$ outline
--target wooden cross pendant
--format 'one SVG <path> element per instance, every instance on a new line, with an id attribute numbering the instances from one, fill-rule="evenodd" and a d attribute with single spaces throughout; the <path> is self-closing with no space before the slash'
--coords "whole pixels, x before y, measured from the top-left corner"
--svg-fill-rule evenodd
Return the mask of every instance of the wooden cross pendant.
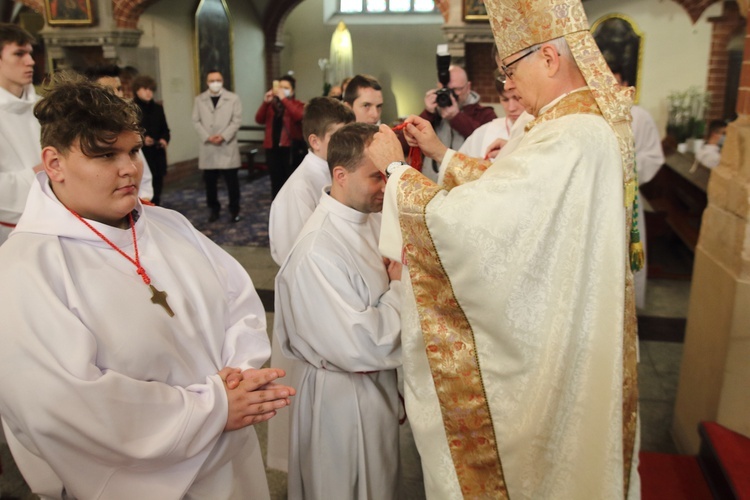
<path id="1" fill-rule="evenodd" d="M 157 290 L 153 285 L 149 284 L 149 286 L 152 292 L 151 302 L 158 305 L 162 306 L 170 317 L 174 317 L 174 313 L 168 304 L 167 299 L 167 292 Z"/>

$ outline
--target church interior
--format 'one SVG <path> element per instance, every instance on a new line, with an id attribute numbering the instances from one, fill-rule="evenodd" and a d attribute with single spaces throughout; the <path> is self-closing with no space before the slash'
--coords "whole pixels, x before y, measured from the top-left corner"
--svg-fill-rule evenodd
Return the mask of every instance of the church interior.
<path id="1" fill-rule="evenodd" d="M 653 179 L 641 187 L 647 229 L 648 281 L 645 304 L 637 310 L 640 333 L 639 376 L 643 498 L 750 498 L 750 242 L 750 1 L 738 0 L 582 0 L 589 22 L 617 50 L 628 50 L 630 84 L 636 86 L 636 103 L 652 116 L 661 135 L 665 163 Z M 464 0 L 353 2 L 341 0 L 77 0 L 80 15 L 51 14 L 52 0 L 0 0 L 0 21 L 17 23 L 34 35 L 35 85 L 41 85 L 50 72 L 110 63 L 152 76 L 158 84 L 154 100 L 163 104 L 171 135 L 162 205 L 196 215 L 195 225 L 241 262 L 250 275 L 266 307 L 269 332 L 272 336 L 274 278 L 279 269 L 269 254 L 267 226 L 270 195 L 262 143 L 264 128 L 256 124 L 252 116 L 275 79 L 292 73 L 297 82 L 295 94 L 302 102 L 324 94 L 344 77 L 364 73 L 377 77 L 383 88 L 383 123 L 394 124 L 424 109 L 424 91 L 436 87 L 435 49 L 445 43 L 454 63 L 462 65 L 482 102 L 502 114 L 491 62 L 492 33 L 481 1 Z M 253 208 L 244 208 L 241 223 L 207 226 L 186 193 L 200 188 L 198 144 L 191 120 L 192 99 L 205 89 L 204 71 L 217 66 L 225 69 L 225 87 L 239 95 L 244 112 L 240 137 L 242 157 L 242 195 Z M 407 423 L 401 429 L 401 498 L 425 498 L 419 457 Z M 711 170 L 694 159 L 711 119 L 729 122 L 719 165 Z M 264 453 L 272 499 L 286 499 L 286 463 L 268 445 L 268 424 L 257 426 Z M 6 443 L 0 442 L 0 498 L 33 498 L 14 464 Z M 334 35 L 344 28 L 349 34 L 344 43 Z M 390 11 L 391 6 L 405 4 L 404 11 Z"/>

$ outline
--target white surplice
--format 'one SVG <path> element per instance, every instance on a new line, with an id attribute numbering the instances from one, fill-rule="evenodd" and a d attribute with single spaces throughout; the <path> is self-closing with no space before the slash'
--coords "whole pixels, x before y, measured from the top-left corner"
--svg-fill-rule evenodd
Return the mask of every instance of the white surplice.
<path id="1" fill-rule="evenodd" d="M 274 332 L 285 355 L 299 360 L 293 379 L 298 392 L 292 403 L 289 460 L 289 499 L 392 499 L 396 497 L 399 455 L 398 438 L 398 401 L 396 369 L 401 363 L 400 331 L 401 281 L 390 281 L 378 250 L 379 216 L 357 212 L 325 193 L 276 278 L 276 310 Z"/>
<path id="2" fill-rule="evenodd" d="M 537 124 L 526 134 L 512 153 L 499 159 L 478 180 L 439 193 L 426 205 L 426 224 L 457 301 L 470 326 L 507 490 L 511 499 L 623 498 L 623 329 L 625 294 L 626 253 L 622 160 L 614 132 L 601 116 L 574 114 Z M 407 280 L 402 315 L 402 331 L 406 407 L 422 462 L 427 498 L 443 500 L 462 497 L 431 369 L 425 351 L 425 343 L 411 280 Z M 410 167 L 400 167 L 387 182 L 380 250 L 389 258 L 401 258 L 402 244 L 398 215 L 400 182 Z M 638 498 L 641 490 L 636 467 L 632 467 L 629 498 Z"/>
<path id="3" fill-rule="evenodd" d="M 285 260 L 292 248 L 296 239 L 306 222 L 317 206 L 324 188 L 331 185 L 331 175 L 327 161 L 308 151 L 307 155 L 286 182 L 272 202 L 269 219 L 269 239 L 272 258 L 280 266 Z"/>
<path id="4" fill-rule="evenodd" d="M 645 109 L 635 105 L 631 107 L 632 123 L 632 130 L 634 138 L 636 166 L 639 186 L 652 180 L 665 161 L 659 131 L 651 115 Z M 636 300 L 637 308 L 644 308 L 646 303 L 647 272 L 646 219 L 642 201 L 638 206 L 638 227 L 645 252 L 644 267 L 634 275 Z"/>
<path id="5" fill-rule="evenodd" d="M 33 114 L 33 107 L 38 99 L 33 86 L 30 84 L 24 87 L 24 94 L 19 98 L 0 87 L 0 222 L 7 225 L 0 224 L 0 246 L 5 241 L 12 230 L 11 226 L 17 223 L 23 211 L 29 190 L 34 178 L 33 167 L 41 163 L 40 126 Z"/>
<path id="6" fill-rule="evenodd" d="M 464 142 L 458 150 L 458 151 L 471 157 L 484 158 L 487 152 L 487 149 L 492 142 L 498 139 L 509 139 L 511 130 L 513 124 L 508 117 L 499 117 L 477 128 Z"/>
<path id="7" fill-rule="evenodd" d="M 284 262 L 304 225 L 318 204 L 324 188 L 331 185 L 331 175 L 327 161 L 309 151 L 304 159 L 285 183 L 272 202 L 269 219 L 269 239 L 271 256 L 279 266 Z M 288 472 L 289 416 L 289 407 L 278 410 L 276 417 L 268 422 L 268 432 L 267 467 Z M 283 369 L 289 374 L 293 373 L 295 361 L 282 355 L 276 339 L 272 339 L 273 349 L 271 359 L 271 366 Z"/>
<path id="8" fill-rule="evenodd" d="M 174 318 L 151 300 L 151 293 L 129 261 L 115 251 L 61 205 L 52 192 L 45 173 L 37 174 L 26 208 L 16 230 L 0 249 L 0 344 L 0 408 L 12 453 L 32 490 L 44 497 L 60 498 L 64 487 L 69 499 L 222 499 L 269 498 L 258 439 L 252 427 L 224 433 L 228 409 L 225 387 L 217 372 L 227 366 L 245 368 L 262 366 L 270 354 L 264 309 L 249 277 L 239 263 L 194 228 L 181 214 L 163 208 L 138 206 L 136 230 L 140 260 L 155 287 L 166 292 Z M 131 231 L 88 221 L 129 256 L 135 255 Z"/>

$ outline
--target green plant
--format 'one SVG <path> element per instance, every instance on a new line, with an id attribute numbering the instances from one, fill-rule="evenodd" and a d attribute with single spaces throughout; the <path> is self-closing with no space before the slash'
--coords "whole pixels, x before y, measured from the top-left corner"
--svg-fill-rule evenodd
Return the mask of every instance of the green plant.
<path id="1" fill-rule="evenodd" d="M 672 136 L 680 143 L 684 142 L 689 138 L 699 138 L 703 137 L 705 130 L 705 121 L 704 117 L 705 109 L 709 106 L 710 98 L 710 94 L 706 92 L 701 91 L 699 87 L 691 87 L 685 91 L 674 91 L 669 93 L 667 98 L 668 104 L 668 115 L 667 134 Z"/>

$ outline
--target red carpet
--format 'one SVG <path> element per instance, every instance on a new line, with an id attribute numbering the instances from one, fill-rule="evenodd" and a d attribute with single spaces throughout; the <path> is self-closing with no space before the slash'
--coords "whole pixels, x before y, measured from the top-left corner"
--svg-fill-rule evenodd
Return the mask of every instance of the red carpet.
<path id="1" fill-rule="evenodd" d="M 750 499 L 750 438 L 735 432 L 714 422 L 701 422 L 701 434 L 705 436 L 717 458 L 719 463 L 735 497 L 739 499 Z"/>
<path id="2" fill-rule="evenodd" d="M 641 452 L 639 470 L 641 478 L 642 492 L 642 500 L 712 500 L 712 496 L 706 483 L 696 458 L 691 456 L 644 452 Z"/>

